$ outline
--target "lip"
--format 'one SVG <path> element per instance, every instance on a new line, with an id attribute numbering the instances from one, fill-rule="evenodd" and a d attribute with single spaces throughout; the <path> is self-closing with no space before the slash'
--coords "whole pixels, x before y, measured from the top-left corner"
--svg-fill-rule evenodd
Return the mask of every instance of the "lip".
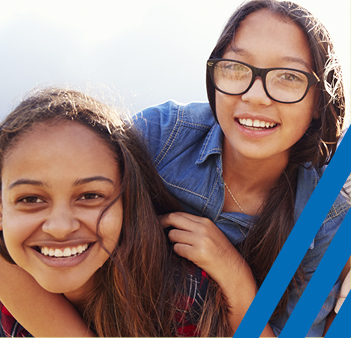
<path id="1" fill-rule="evenodd" d="M 57 268 L 66 268 L 73 267 L 80 264 L 81 263 L 88 257 L 93 249 L 97 243 L 98 242 L 90 242 L 88 247 L 87 250 L 80 254 L 75 256 L 65 257 L 56 257 L 48 256 L 44 255 L 37 251 L 38 246 L 31 246 L 30 248 L 33 252 L 36 257 L 44 264 L 50 267 Z M 68 246 L 69 245 L 62 246 L 62 243 L 60 247 L 61 248 L 63 248 Z M 58 246 L 55 247 L 59 248 Z M 53 247 L 53 245 L 50 246 Z"/>

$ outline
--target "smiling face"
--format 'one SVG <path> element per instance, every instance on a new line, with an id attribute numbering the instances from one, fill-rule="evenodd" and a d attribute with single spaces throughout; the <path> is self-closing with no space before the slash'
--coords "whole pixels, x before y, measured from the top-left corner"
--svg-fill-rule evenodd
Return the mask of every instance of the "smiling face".
<path id="1" fill-rule="evenodd" d="M 5 243 L 10 255 L 17 264 L 32 275 L 42 287 L 52 292 L 65 294 L 69 299 L 79 301 L 80 294 L 86 294 L 92 282 L 94 273 L 105 263 L 109 256 L 100 244 L 96 235 L 98 218 L 105 206 L 118 196 L 119 174 L 117 163 L 111 150 L 91 129 L 78 123 L 68 121 L 53 125 L 39 124 L 21 137 L 5 156 L 2 173 L 2 226 Z M 99 227 L 102 243 L 110 253 L 114 250 L 120 234 L 123 217 L 121 197 L 107 212 L 101 220 Z"/>
<path id="2" fill-rule="evenodd" d="M 230 156 L 235 155 L 250 159 L 276 161 L 286 163 L 289 155 L 289 150 L 304 134 L 312 121 L 316 98 L 316 87 L 312 86 L 304 99 L 298 103 L 286 104 L 273 101 L 266 95 L 261 78 L 257 77 L 249 91 L 242 95 L 232 96 L 216 91 L 216 108 L 218 120 L 224 133 L 224 149 Z M 262 9 L 249 15 L 242 21 L 231 46 L 228 46 L 222 58 L 237 60 L 261 68 L 283 67 L 296 69 L 312 73 L 312 62 L 307 39 L 302 30 L 294 23 L 286 21 L 265 9 Z"/>

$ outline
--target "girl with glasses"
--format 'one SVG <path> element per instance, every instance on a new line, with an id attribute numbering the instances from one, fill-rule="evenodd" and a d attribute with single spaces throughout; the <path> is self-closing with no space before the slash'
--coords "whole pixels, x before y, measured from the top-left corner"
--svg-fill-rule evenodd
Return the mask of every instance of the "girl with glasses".
<path id="1" fill-rule="evenodd" d="M 162 219 L 163 224 L 175 227 L 169 234 L 170 240 L 175 243 L 175 251 L 185 257 L 190 257 L 213 277 L 225 272 L 231 274 L 233 299 L 238 301 L 231 304 L 239 324 L 254 296 L 266 276 L 336 149 L 337 143 L 342 134 L 345 111 L 345 99 L 341 71 L 330 36 L 321 22 L 304 8 L 289 1 L 254 0 L 243 3 L 229 19 L 207 62 L 207 91 L 209 103 L 192 103 L 185 105 L 170 102 L 143 110 L 135 119 L 148 143 L 157 169 L 170 192 L 180 201 L 185 210 L 193 215 L 176 213 Z M 293 279 L 274 312 L 266 329 L 272 329 L 275 335 L 279 335 L 307 283 L 311 277 L 349 208 L 349 202 L 340 194 L 316 236 Z M 327 315 L 332 309 L 340 286 L 338 281 L 306 336 L 322 336 Z M 244 262 L 229 254 L 225 239 L 218 239 L 218 227 L 244 258 Z M 248 277 L 247 266 L 254 276 L 254 284 Z M 225 257 L 226 265 L 217 264 L 219 257 Z"/>

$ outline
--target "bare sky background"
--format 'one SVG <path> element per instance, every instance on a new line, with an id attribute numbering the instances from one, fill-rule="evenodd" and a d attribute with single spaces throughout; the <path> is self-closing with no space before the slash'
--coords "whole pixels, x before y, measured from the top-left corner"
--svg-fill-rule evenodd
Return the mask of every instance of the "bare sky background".
<path id="1" fill-rule="evenodd" d="M 54 85 L 58 86 L 67 85 L 77 89 L 96 91 L 100 97 L 103 93 L 133 112 L 150 105 L 173 99 L 182 102 L 207 100 L 205 86 L 205 63 L 216 42 L 225 23 L 241 0 L 98 0 L 0 0 L 0 59 L 1 63 L 0 118 L 7 114 L 25 93 L 36 86 Z M 320 18 L 334 38 L 339 57 L 342 61 L 348 94 L 350 93 L 350 2 L 343 0 L 296 0 Z"/>

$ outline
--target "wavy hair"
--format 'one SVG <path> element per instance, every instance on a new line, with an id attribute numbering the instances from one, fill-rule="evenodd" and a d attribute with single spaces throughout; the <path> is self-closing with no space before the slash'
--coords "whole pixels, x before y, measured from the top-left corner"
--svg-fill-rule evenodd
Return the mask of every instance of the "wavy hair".
<path id="1" fill-rule="evenodd" d="M 239 249 L 247 260 L 259 285 L 261 285 L 295 223 L 294 210 L 297 181 L 297 170 L 300 165 L 319 168 L 328 163 L 336 150 L 337 143 L 342 131 L 345 112 L 345 100 L 341 68 L 335 52 L 332 40 L 328 32 L 322 23 L 306 9 L 290 1 L 262 0 L 254 0 L 243 3 L 229 19 L 216 45 L 209 58 L 222 58 L 226 49 L 235 39 L 236 32 L 240 27 L 241 22 L 249 15 L 264 8 L 287 22 L 293 22 L 300 27 L 307 37 L 313 62 L 313 70 L 321 80 L 317 85 L 319 93 L 316 109 L 318 119 L 313 119 L 305 134 L 290 150 L 289 162 L 277 184 L 270 192 L 265 202 L 260 209 L 260 215 L 250 230 L 246 239 Z M 215 89 L 207 71 L 206 78 L 207 93 L 210 105 L 216 119 Z M 286 306 L 288 298 L 288 289 L 275 311 L 273 317 L 283 312 Z M 299 267 L 294 284 L 303 280 L 303 268 Z"/>
<path id="2" fill-rule="evenodd" d="M 87 296 L 82 318 L 98 336 L 175 336 L 180 325 L 176 320 L 179 309 L 179 298 L 187 295 L 189 262 L 173 253 L 163 229 L 158 222 L 157 215 L 180 210 L 178 202 L 167 192 L 136 131 L 128 121 L 122 118 L 120 113 L 88 96 L 77 91 L 53 88 L 34 91 L 10 113 L 0 126 L 0 170 L 2 171 L 5 157 L 22 137 L 38 123 L 59 123 L 63 121 L 83 124 L 95 132 L 109 147 L 115 155 L 120 170 L 121 180 L 120 185 L 121 195 L 102 211 L 98 224 L 111 205 L 121 196 L 123 201 L 123 224 L 118 244 L 106 262 L 95 274 L 93 291 Z M 200 313 L 190 313 L 191 318 L 197 318 L 197 329 L 196 334 L 206 336 L 220 336 L 229 335 L 229 325 L 226 318 L 226 303 L 217 286 L 212 280 Z M 0 246 L 0 254 L 10 262 L 14 263 L 8 253 L 1 235 Z M 97 233 L 99 239 L 99 227 Z"/>

